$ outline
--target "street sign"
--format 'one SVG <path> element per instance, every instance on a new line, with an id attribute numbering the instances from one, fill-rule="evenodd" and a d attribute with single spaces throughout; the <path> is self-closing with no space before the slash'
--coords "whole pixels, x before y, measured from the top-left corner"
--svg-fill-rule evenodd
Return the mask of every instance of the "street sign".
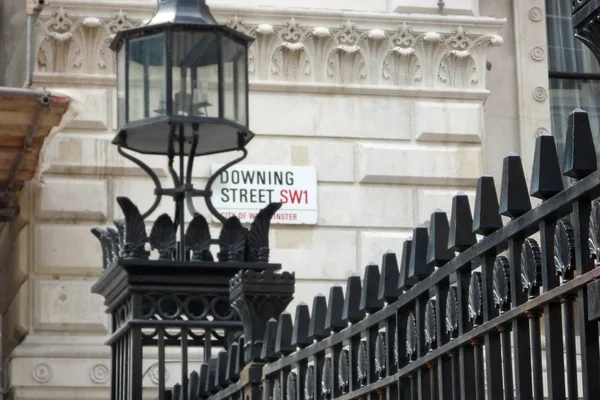
<path id="1" fill-rule="evenodd" d="M 236 215 L 242 223 L 251 223 L 259 210 L 272 202 L 282 202 L 282 207 L 271 220 L 272 224 L 316 224 L 318 220 L 317 195 L 317 184 L 316 169 L 312 167 L 242 165 L 232 167 L 225 171 L 217 178 L 212 187 L 213 193 L 212 201 L 216 209 L 227 218 Z M 210 173 L 214 174 L 222 165 L 212 165 Z"/>

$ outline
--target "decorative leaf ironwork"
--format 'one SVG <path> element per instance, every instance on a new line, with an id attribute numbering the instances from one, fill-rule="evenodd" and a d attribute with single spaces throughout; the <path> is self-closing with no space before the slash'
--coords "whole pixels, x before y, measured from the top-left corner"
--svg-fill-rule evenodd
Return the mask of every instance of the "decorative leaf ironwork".
<path id="1" fill-rule="evenodd" d="M 192 250 L 192 260 L 197 261 L 214 261 L 211 251 L 210 253 L 211 237 L 209 227 L 205 217 L 199 214 L 196 214 L 190 223 L 186 231 L 185 238 L 185 244 L 187 248 Z"/>
<path id="2" fill-rule="evenodd" d="M 358 379 L 362 385 L 366 384 L 367 375 L 368 367 L 368 362 L 366 344 L 366 340 L 361 340 L 358 348 L 357 371 L 357 375 Z"/>
<path id="3" fill-rule="evenodd" d="M 482 295 L 482 280 L 480 272 L 473 272 L 471 276 L 469 287 L 469 299 L 468 303 L 469 319 L 476 325 L 481 323 L 482 319 L 482 311 L 483 313 L 482 304 L 483 300 Z"/>
<path id="4" fill-rule="evenodd" d="M 554 239 L 554 244 L 555 248 L 554 257 L 556 272 L 560 276 L 565 280 L 569 280 L 573 278 L 573 272 L 575 265 L 575 240 L 573 227 L 567 218 L 557 221 Z"/>
<path id="5" fill-rule="evenodd" d="M 271 203 L 259 211 L 251 225 L 248 235 L 249 259 L 250 262 L 268 262 L 269 258 L 269 233 L 270 223 L 272 218 L 282 205 L 281 203 Z"/>
<path id="6" fill-rule="evenodd" d="M 541 285 L 541 252 L 538 244 L 533 238 L 527 238 L 522 245 L 521 260 L 521 278 L 523 287 L 523 291 L 527 292 L 529 297 L 532 298 L 539 294 L 539 288 Z"/>
<path id="7" fill-rule="evenodd" d="M 379 375 L 380 379 L 384 374 L 386 369 L 386 337 L 384 332 L 379 332 L 376 339 L 375 346 L 375 372 Z"/>
<path id="8" fill-rule="evenodd" d="M 108 269 L 112 264 L 114 256 L 113 255 L 113 251 L 112 240 L 108 231 L 104 229 L 98 228 L 92 228 L 91 230 L 92 234 L 97 237 L 100 242 L 102 251 L 103 269 L 104 270 Z"/>
<path id="9" fill-rule="evenodd" d="M 332 392 L 332 373 L 333 375 L 332 366 L 332 359 L 329 357 L 325 357 L 322 373 L 322 393 L 325 398 L 329 398 Z"/>
<path id="10" fill-rule="evenodd" d="M 118 259 L 122 257 L 122 248 L 120 245 L 120 240 L 118 232 L 114 229 L 108 226 L 107 231 L 110 237 L 111 241 L 112 252 L 113 258 L 112 262 L 116 262 Z"/>
<path id="11" fill-rule="evenodd" d="M 341 352 L 338 363 L 339 372 L 338 373 L 339 387 L 344 393 L 349 387 L 349 374 L 350 370 L 349 359 L 349 350 L 344 348 Z"/>
<path id="12" fill-rule="evenodd" d="M 282 394 L 281 385 L 279 379 L 275 379 L 273 386 L 273 389 L 272 400 L 283 400 L 282 398 Z"/>
<path id="13" fill-rule="evenodd" d="M 123 220 L 115 220 L 114 223 L 117 230 L 118 235 L 119 257 L 122 258 L 124 257 L 125 247 L 125 221 Z"/>
<path id="14" fill-rule="evenodd" d="M 406 335 L 406 353 L 410 361 L 416 355 L 417 345 L 417 329 L 415 315 L 411 312 L 407 318 Z"/>
<path id="15" fill-rule="evenodd" d="M 124 247 L 123 258 L 132 258 L 147 259 L 149 256 L 149 252 L 145 249 L 145 245 L 149 240 L 147 235 L 144 221 L 138 208 L 128 197 L 117 197 L 117 201 L 122 211 L 125 218 L 124 227 Z"/>
<path id="16" fill-rule="evenodd" d="M 458 327 L 458 308 L 457 291 L 456 287 L 452 286 L 449 290 L 446 300 L 446 331 L 452 335 L 457 331 Z"/>
<path id="17" fill-rule="evenodd" d="M 296 373 L 292 371 L 288 375 L 287 379 L 286 396 L 286 400 L 298 400 L 297 397 L 297 377 Z"/>
<path id="18" fill-rule="evenodd" d="M 305 380 L 305 400 L 314 400 L 315 375 L 314 370 L 314 365 L 309 365 L 306 371 Z"/>
<path id="19" fill-rule="evenodd" d="M 589 246 L 590 254 L 594 259 L 596 263 L 600 263 L 600 200 L 595 200 L 591 202 L 591 208 L 589 228 Z"/>
<path id="20" fill-rule="evenodd" d="M 502 311 L 507 311 L 510 307 L 510 265 L 508 259 L 503 256 L 498 256 L 495 261 L 493 272 L 493 287 L 494 305 Z"/>
<path id="21" fill-rule="evenodd" d="M 171 218 L 168 214 L 162 214 L 157 219 L 153 225 L 150 235 L 150 244 L 152 249 L 158 250 L 159 254 L 159 259 L 165 260 L 171 258 L 176 248 L 176 228 Z"/>
<path id="22" fill-rule="evenodd" d="M 437 335 L 436 326 L 436 313 L 435 309 L 436 305 L 436 301 L 433 299 L 429 299 L 427 303 L 425 308 L 424 329 L 425 342 L 431 349 L 436 341 L 436 333 Z"/>
<path id="23" fill-rule="evenodd" d="M 220 252 L 219 252 L 218 257 L 219 261 L 223 262 L 228 261 L 244 261 L 244 257 L 247 237 L 248 235 L 248 230 L 244 228 L 237 217 L 233 216 L 226 220 L 222 227 L 219 239 Z"/>

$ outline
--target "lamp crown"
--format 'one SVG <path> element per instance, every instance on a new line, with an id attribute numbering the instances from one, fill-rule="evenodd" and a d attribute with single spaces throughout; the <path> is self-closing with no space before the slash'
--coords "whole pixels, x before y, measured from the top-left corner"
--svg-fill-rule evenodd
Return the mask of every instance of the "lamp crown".
<path id="1" fill-rule="evenodd" d="M 219 25 L 212 13 L 205 0 L 158 0 L 157 8 L 155 13 L 147 25 L 152 25 L 168 23 L 199 25 Z"/>

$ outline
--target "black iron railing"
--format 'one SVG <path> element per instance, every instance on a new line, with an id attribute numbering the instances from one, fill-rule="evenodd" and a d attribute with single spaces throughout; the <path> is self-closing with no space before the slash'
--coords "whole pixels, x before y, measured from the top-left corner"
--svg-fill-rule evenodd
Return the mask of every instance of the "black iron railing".
<path id="1" fill-rule="evenodd" d="M 596 268 L 600 247 L 600 174 L 596 169 L 596 156 L 587 114 L 580 110 L 571 113 L 564 165 L 560 167 L 553 136 L 545 135 L 537 138 L 534 166 L 531 177 L 531 194 L 544 201 L 532 209 L 527 185 L 519 156 L 512 154 L 505 158 L 499 202 L 492 177 L 483 177 L 479 179 L 473 216 L 466 194 L 455 195 L 450 220 L 443 211 L 434 211 L 429 227 L 417 227 L 405 245 L 399 268 L 395 253 L 385 253 L 381 266 L 367 265 L 362 281 L 358 276 L 349 277 L 344 294 L 340 286 L 332 286 L 328 300 L 321 295 L 314 299 L 310 316 L 307 304 L 298 305 L 294 322 L 290 314 L 284 313 L 266 323 L 259 359 L 245 359 L 246 369 L 263 370 L 251 380 L 234 381 L 238 372 L 207 366 L 200 369 L 199 387 L 214 389 L 197 391 L 199 397 L 215 400 L 245 398 L 253 387 L 258 400 L 312 400 L 370 398 L 454 399 L 559 398 L 594 398 L 600 391 L 600 357 L 598 335 L 600 268 Z M 581 344 L 582 384 L 577 384 L 576 340 Z M 579 181 L 564 189 L 561 173 Z M 245 328 L 257 320 L 241 316 Z M 546 371 L 543 367 L 542 337 L 545 341 Z M 500 215 L 507 216 L 512 220 L 502 227 Z M 239 355 L 239 346 L 231 345 L 235 360 Z M 223 361 L 232 357 L 223 353 Z M 476 232 L 484 237 L 477 241 Z"/>

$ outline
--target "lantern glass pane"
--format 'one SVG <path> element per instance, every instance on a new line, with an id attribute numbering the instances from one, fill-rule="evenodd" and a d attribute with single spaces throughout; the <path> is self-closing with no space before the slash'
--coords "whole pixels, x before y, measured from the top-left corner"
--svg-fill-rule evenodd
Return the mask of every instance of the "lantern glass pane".
<path id="1" fill-rule="evenodd" d="M 196 117 L 206 117 L 219 118 L 219 42 L 218 37 L 214 32 L 180 31 L 173 33 L 173 44 L 172 76 L 173 86 L 173 115 Z"/>
<path id="2" fill-rule="evenodd" d="M 126 106 L 125 101 L 126 103 L 126 67 L 126 47 L 127 43 L 125 41 L 121 46 L 117 54 L 117 119 L 118 127 L 122 127 L 125 122 Z"/>
<path id="3" fill-rule="evenodd" d="M 223 65 L 223 74 L 224 118 L 247 127 L 247 50 L 245 45 L 227 37 L 222 37 L 222 43 Z"/>
<path id="4" fill-rule="evenodd" d="M 127 75 L 128 91 L 128 122 L 158 117 L 165 114 L 166 76 L 165 49 L 165 33 L 161 33 L 128 40 L 128 71 Z"/>

